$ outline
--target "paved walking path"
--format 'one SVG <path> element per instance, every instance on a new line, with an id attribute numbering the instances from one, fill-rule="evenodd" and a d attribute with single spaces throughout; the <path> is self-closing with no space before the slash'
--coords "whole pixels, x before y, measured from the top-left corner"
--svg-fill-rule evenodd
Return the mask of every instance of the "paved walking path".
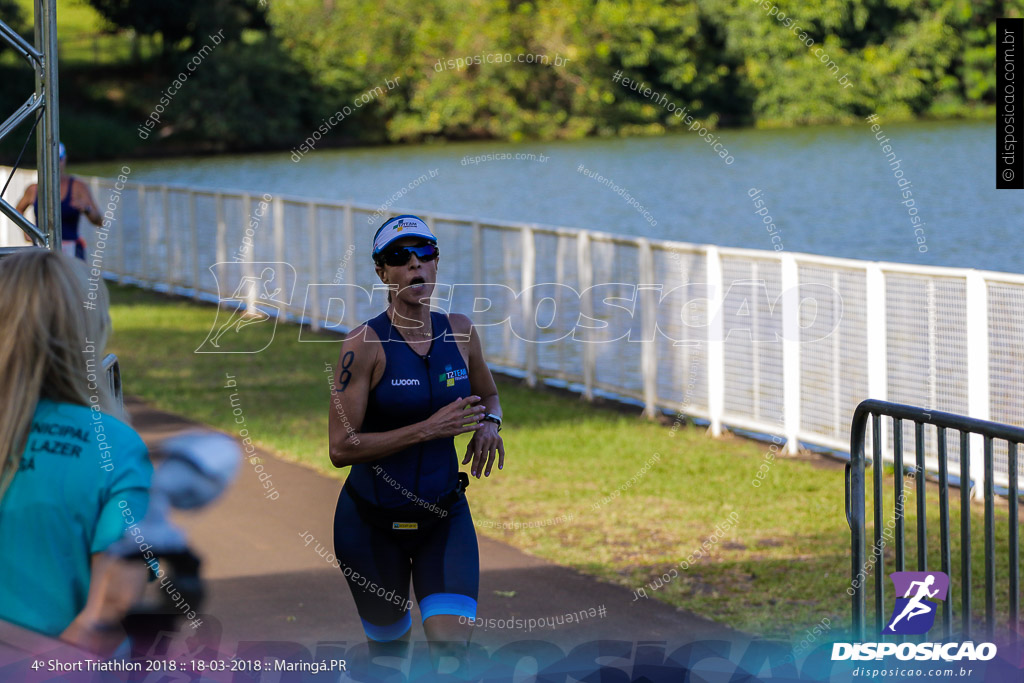
<path id="1" fill-rule="evenodd" d="M 269 499 L 250 463 L 244 461 L 235 485 L 216 504 L 200 513 L 177 515 L 195 550 L 201 557 L 210 597 L 202 610 L 223 627 L 222 642 L 285 641 L 313 646 L 324 641 L 361 642 L 365 640 L 352 598 L 340 570 L 319 555 L 333 552 L 333 513 L 342 482 L 260 451 L 264 467 L 280 497 Z M 480 535 L 481 580 L 478 618 L 525 620 L 520 628 L 477 629 L 474 640 L 488 646 L 533 638 L 556 643 L 564 649 L 597 639 L 650 640 L 680 643 L 715 638 L 744 639 L 742 635 L 713 622 L 652 599 L 634 601 L 633 591 L 596 580 Z M 166 437 L 198 425 L 178 416 L 158 411 L 140 402 L 128 400 L 133 424 L 150 446 Z M 573 613 L 588 610 L 588 617 L 579 623 L 527 630 L 527 620 Z M 423 638 L 418 608 L 414 608 L 414 640 Z M 589 617 L 589 609 L 603 609 L 604 616 Z"/>

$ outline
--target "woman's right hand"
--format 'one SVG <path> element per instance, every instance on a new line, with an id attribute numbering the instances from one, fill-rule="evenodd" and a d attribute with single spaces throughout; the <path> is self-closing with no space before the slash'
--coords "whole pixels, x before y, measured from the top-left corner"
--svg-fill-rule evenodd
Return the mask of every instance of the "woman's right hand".
<path id="1" fill-rule="evenodd" d="M 439 410 L 425 421 L 427 431 L 429 439 L 448 437 L 453 437 L 466 432 L 474 432 L 483 426 L 482 417 L 486 410 L 486 405 L 472 405 L 480 400 L 480 396 L 472 395 L 468 397 L 458 399 Z"/>

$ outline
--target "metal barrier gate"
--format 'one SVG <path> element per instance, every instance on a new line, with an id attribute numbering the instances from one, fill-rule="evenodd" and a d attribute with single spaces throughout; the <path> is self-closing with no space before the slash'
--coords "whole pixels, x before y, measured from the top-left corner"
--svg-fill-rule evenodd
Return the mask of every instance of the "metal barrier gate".
<path id="1" fill-rule="evenodd" d="M 872 399 L 859 403 L 852 422 L 850 460 L 846 467 L 846 513 L 851 532 L 851 573 L 853 638 L 865 640 L 865 607 L 864 582 L 857 578 L 865 566 L 865 447 L 868 419 L 872 419 L 872 434 L 874 553 L 878 558 L 874 579 L 875 635 L 881 634 L 886 616 L 883 597 L 884 581 L 883 496 L 882 437 L 882 415 L 893 419 L 892 431 L 894 478 L 895 552 L 895 571 L 905 571 L 903 429 L 903 420 L 913 423 L 916 460 L 917 540 L 918 571 L 927 571 L 927 535 L 925 457 L 925 425 L 934 425 L 937 431 L 941 571 L 952 579 L 949 518 L 949 479 L 946 429 L 957 430 L 960 438 L 959 472 L 961 517 L 961 638 L 969 640 L 971 632 L 971 532 L 970 523 L 971 453 L 970 434 L 984 439 L 983 459 L 984 463 L 985 604 L 987 636 L 992 637 L 995 625 L 995 496 L 993 478 L 993 440 L 1006 440 L 1008 449 L 1009 585 L 1009 622 L 1011 637 L 1016 638 L 1019 610 L 1018 479 L 1017 444 L 1024 443 L 1024 428 Z M 952 638 L 952 594 L 942 604 L 944 638 Z"/>

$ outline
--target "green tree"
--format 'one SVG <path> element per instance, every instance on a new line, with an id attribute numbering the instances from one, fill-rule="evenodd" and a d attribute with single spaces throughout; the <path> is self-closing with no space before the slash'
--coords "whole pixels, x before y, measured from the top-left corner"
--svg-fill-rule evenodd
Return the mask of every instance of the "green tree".
<path id="1" fill-rule="evenodd" d="M 162 48 L 165 54 L 172 52 L 187 38 L 194 42 L 209 33 L 223 30 L 226 38 L 230 40 L 237 39 L 245 29 L 267 30 L 265 14 L 258 0 L 162 0 L 155 2 L 148 0 L 88 0 L 89 4 L 99 12 L 109 23 L 112 29 L 130 29 L 140 36 L 160 35 Z"/>
<path id="2" fill-rule="evenodd" d="M 273 149 L 304 137 L 312 127 L 312 111 L 316 95 L 308 75 L 281 47 L 271 35 L 251 43 L 239 41 L 221 43 L 190 76 L 186 85 L 187 95 L 177 97 L 169 109 L 167 130 L 171 133 L 167 142 L 174 144 L 189 142 L 209 150 Z"/>

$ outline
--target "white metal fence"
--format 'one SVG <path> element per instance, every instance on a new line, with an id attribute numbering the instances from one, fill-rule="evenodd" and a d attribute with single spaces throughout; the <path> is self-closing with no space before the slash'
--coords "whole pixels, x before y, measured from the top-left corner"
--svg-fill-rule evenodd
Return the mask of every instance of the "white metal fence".
<path id="1" fill-rule="evenodd" d="M 886 263 L 633 238 L 585 230 L 487 221 L 420 212 L 437 234 L 442 251 L 434 303 L 443 309 L 468 313 L 481 331 L 491 365 L 523 374 L 531 385 L 540 380 L 561 380 L 590 398 L 600 391 L 640 401 L 648 414 L 663 410 L 708 420 L 715 435 L 726 425 L 785 438 L 791 453 L 799 441 L 847 453 L 852 410 L 866 397 L 888 400 L 1024 426 L 1024 275 Z M 346 331 L 382 310 L 384 297 L 371 300 L 340 294 L 329 286 L 305 291 L 313 283 L 380 285 L 368 253 L 378 221 L 371 206 L 273 196 L 263 217 L 258 216 L 260 196 L 87 177 L 101 209 L 114 209 L 101 269 L 108 277 L 204 298 L 231 295 L 218 292 L 214 264 L 233 260 L 249 229 L 253 247 L 245 257 L 255 262 L 290 262 L 297 272 L 296 294 L 286 312 Z M 446 285 L 474 283 L 469 294 L 493 298 L 499 284 L 518 294 L 476 313 L 473 296 L 441 302 Z M 1006 450 L 996 454 L 995 484 L 1008 486 Z M 7 196 L 16 200 L 35 174 L 19 171 Z M 17 244 L 21 234 L 6 220 L 0 221 L 0 240 Z M 982 481 L 982 458 L 975 457 L 972 479 Z M 342 317 L 327 321 L 339 308 L 332 297 L 346 299 Z M 931 467 L 936 468 L 934 436 L 926 446 Z M 913 448 L 912 425 L 907 425 L 906 448 Z M 957 464 L 959 443 L 952 440 L 951 456 Z"/>

